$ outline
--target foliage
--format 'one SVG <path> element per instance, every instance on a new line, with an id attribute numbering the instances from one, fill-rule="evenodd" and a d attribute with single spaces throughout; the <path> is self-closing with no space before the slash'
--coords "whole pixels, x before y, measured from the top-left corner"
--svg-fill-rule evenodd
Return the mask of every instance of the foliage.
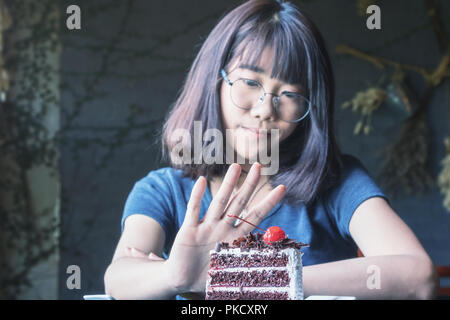
<path id="1" fill-rule="evenodd" d="M 37 212 L 31 196 L 28 174 L 29 170 L 41 166 L 55 168 L 57 161 L 57 142 L 47 128 L 45 124 L 47 114 L 50 108 L 58 106 L 58 95 L 52 88 L 55 82 L 54 71 L 50 56 L 58 51 L 57 37 L 58 21 L 52 13 L 57 5 L 54 1 L 46 0 L 39 5 L 32 1 L 6 1 L 12 19 L 13 27 L 6 32 L 4 40 L 5 65 L 10 74 L 11 86 L 6 102 L 0 105 L 1 109 L 2 139 L 0 146 L 1 161 L 0 166 L 0 203 L 1 237 L 0 298 L 15 298 L 26 285 L 30 284 L 29 273 L 32 268 L 52 255 L 57 248 L 57 233 L 59 222 L 53 208 L 45 208 L 41 212 Z"/>

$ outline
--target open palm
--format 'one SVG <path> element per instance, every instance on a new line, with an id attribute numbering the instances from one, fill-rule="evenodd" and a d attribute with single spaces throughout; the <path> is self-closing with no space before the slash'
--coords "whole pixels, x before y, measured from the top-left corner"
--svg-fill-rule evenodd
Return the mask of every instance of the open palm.
<path id="1" fill-rule="evenodd" d="M 252 231 L 254 227 L 250 224 L 242 223 L 235 227 L 235 218 L 227 216 L 231 214 L 237 215 L 245 208 L 259 181 L 261 167 L 260 163 L 254 163 L 244 183 L 240 189 L 230 201 L 230 198 L 241 173 L 241 167 L 237 164 L 232 164 L 229 168 L 226 175 L 203 220 L 199 222 L 199 214 L 202 200 L 207 184 L 205 177 L 200 177 L 194 185 L 188 205 L 184 221 L 174 241 L 167 263 L 167 271 L 171 280 L 171 285 L 179 292 L 204 292 L 205 288 L 207 271 L 209 264 L 209 251 L 214 249 L 216 242 L 229 242 Z M 272 209 L 285 196 L 285 187 L 281 185 L 276 187 L 261 203 L 249 211 L 246 220 L 257 226 Z"/>

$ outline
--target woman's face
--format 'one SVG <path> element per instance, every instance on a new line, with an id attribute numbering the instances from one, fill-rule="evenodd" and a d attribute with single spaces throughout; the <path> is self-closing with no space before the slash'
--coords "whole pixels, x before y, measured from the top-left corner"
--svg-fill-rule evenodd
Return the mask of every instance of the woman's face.
<path id="1" fill-rule="evenodd" d="M 267 94 L 262 102 L 255 101 L 251 109 L 247 110 L 237 107 L 232 100 L 230 94 L 231 86 L 223 80 L 220 91 L 221 107 L 221 113 L 223 121 L 224 130 L 227 130 L 233 139 L 234 143 L 234 151 L 241 157 L 247 160 L 252 159 L 256 161 L 260 161 L 258 155 L 270 156 L 271 142 L 278 144 L 289 136 L 294 130 L 298 124 L 284 121 L 278 118 L 273 103 L 272 95 Z M 259 64 L 250 70 L 247 66 L 241 65 L 239 61 L 234 62 L 228 70 L 226 70 L 229 79 L 232 83 L 239 78 L 244 78 L 258 81 L 262 86 L 266 93 L 272 93 L 279 96 L 283 91 L 302 93 L 300 85 L 292 85 L 270 77 L 270 72 L 273 66 L 272 53 L 271 49 L 265 49 L 262 54 Z M 278 129 L 279 135 L 278 140 L 275 135 L 271 135 L 271 129 Z M 260 129 L 260 134 L 255 133 L 247 128 Z M 266 142 L 260 137 L 267 132 L 267 138 Z M 227 140 L 227 146 L 231 143 Z"/>

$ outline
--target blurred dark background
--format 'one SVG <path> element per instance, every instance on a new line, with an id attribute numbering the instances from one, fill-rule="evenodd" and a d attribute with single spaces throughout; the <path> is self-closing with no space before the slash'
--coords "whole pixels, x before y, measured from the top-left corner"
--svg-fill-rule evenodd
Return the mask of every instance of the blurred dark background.
<path id="1" fill-rule="evenodd" d="M 47 58 L 48 70 L 34 69 L 24 71 L 43 75 L 30 88 L 52 85 L 47 97 L 34 96 L 21 105 L 33 115 L 30 119 L 17 115 L 18 122 L 26 123 L 32 119 L 44 124 L 37 128 L 53 132 L 43 137 L 45 148 L 36 148 L 29 154 L 22 154 L 22 159 L 28 159 L 36 152 L 53 152 L 54 156 L 47 163 L 41 159 L 40 166 L 50 166 L 56 175 L 33 175 L 34 187 L 30 186 L 35 207 L 46 196 L 51 204 L 51 219 L 56 220 L 55 228 L 44 232 L 53 236 L 44 243 L 60 242 L 56 248 L 26 270 L 29 276 L 16 293 L 17 298 L 81 299 L 84 294 L 104 293 L 103 275 L 111 259 L 120 234 L 120 222 L 124 203 L 134 183 L 150 171 L 167 165 L 160 162 L 160 142 L 155 139 L 165 116 L 181 87 L 185 76 L 203 41 L 220 18 L 244 1 L 222 1 L 200 0 L 184 1 L 134 0 L 55 1 L 35 1 L 28 20 L 22 23 L 21 29 L 32 29 L 31 40 L 45 42 L 50 35 L 55 46 L 42 49 Z M 343 44 L 371 55 L 432 70 L 438 66 L 445 52 L 440 47 L 427 11 L 427 1 L 420 0 L 372 1 L 341 0 L 293 0 L 296 4 L 310 15 L 324 36 L 334 69 L 336 82 L 335 117 L 337 138 L 342 150 L 359 158 L 377 182 L 382 185 L 381 172 L 387 149 L 393 143 L 409 114 L 403 105 L 392 96 L 390 81 L 395 69 L 388 65 L 381 69 L 364 59 L 336 52 L 336 46 Z M 447 76 L 432 92 L 425 117 L 429 129 L 426 146 L 418 147 L 417 152 L 427 157 L 429 174 L 435 183 L 422 192 L 408 194 L 401 187 L 397 187 L 398 195 L 390 200 L 394 209 L 416 234 L 436 265 L 450 265 L 450 210 L 443 205 L 444 197 L 437 183 L 446 153 L 444 139 L 450 135 L 450 80 Z M 355 127 L 362 115 L 342 106 L 345 102 L 375 86 L 390 94 L 372 115 L 370 134 L 354 134 Z M 9 56 L 11 83 L 10 101 L 28 99 L 20 94 L 24 81 L 19 66 L 40 57 L 22 54 L 28 50 L 22 46 Z M 11 46 L 22 38 L 17 19 L 31 1 L 6 1 L 14 24 L 3 35 Z M 423 77 L 415 71 L 405 71 L 411 101 L 417 102 L 426 91 Z M 443 35 L 450 35 L 450 2 L 434 0 L 441 23 Z M 74 3 L 81 8 L 81 30 L 68 30 L 66 26 L 66 8 Z M 381 30 L 368 30 L 365 9 L 372 3 L 381 8 Z M 81 271 L 81 289 L 68 289 L 66 281 L 71 274 L 66 272 L 69 265 L 78 265 Z M 40 102 L 52 94 L 49 110 L 36 112 Z M 51 21 L 48 32 L 41 31 L 35 26 Z M 47 146 L 47 141 L 53 141 L 54 150 Z M 36 132 L 29 132 L 26 137 L 36 136 Z M 31 259 L 19 262 L 23 266 Z M 33 164 L 26 162 L 29 171 Z"/>

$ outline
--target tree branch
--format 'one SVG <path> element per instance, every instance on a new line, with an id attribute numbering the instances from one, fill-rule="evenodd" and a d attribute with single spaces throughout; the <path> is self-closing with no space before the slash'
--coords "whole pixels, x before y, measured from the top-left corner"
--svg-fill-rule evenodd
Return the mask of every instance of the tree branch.
<path id="1" fill-rule="evenodd" d="M 446 37 L 442 23 L 437 13 L 435 0 L 426 0 L 427 13 L 430 19 L 432 26 L 434 34 L 435 33 L 441 53 L 445 54 L 449 49 L 450 47 L 450 43 L 447 37 Z"/>

